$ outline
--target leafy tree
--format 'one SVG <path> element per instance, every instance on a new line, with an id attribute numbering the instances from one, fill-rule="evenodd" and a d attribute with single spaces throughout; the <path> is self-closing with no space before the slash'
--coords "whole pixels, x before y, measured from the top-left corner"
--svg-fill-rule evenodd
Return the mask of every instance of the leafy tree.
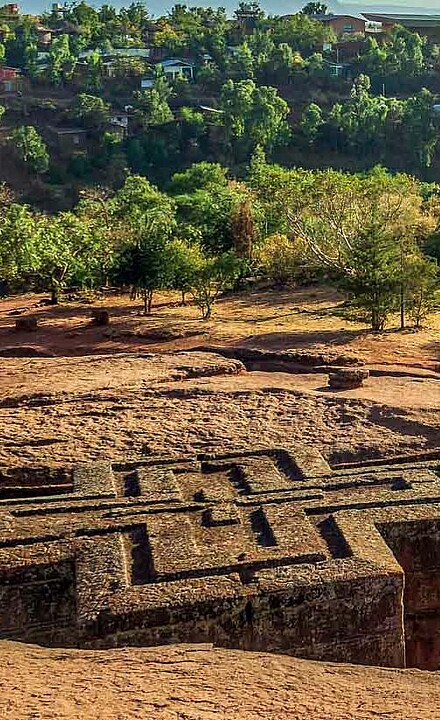
<path id="1" fill-rule="evenodd" d="M 270 56 L 269 63 L 273 71 L 277 84 L 286 83 L 289 81 L 293 71 L 300 68 L 303 64 L 303 60 L 298 52 L 294 52 L 290 46 L 286 43 L 280 43 L 275 46 Z"/>
<path id="2" fill-rule="evenodd" d="M 252 79 L 254 75 L 254 60 L 252 52 L 247 42 L 246 41 L 236 48 L 236 52 L 231 62 L 232 67 L 241 78 L 246 79 Z"/>
<path id="3" fill-rule="evenodd" d="M 183 172 L 175 173 L 169 186 L 169 191 L 172 195 L 189 194 L 197 190 L 212 188 L 226 187 L 228 183 L 227 174 L 227 170 L 218 163 L 212 163 L 204 161 L 193 165 Z"/>
<path id="4" fill-rule="evenodd" d="M 331 171 L 297 175 L 296 184 L 291 185 L 290 192 L 285 198 L 292 236 L 305 242 L 311 258 L 329 270 L 356 299 L 357 303 L 369 312 L 373 330 L 381 329 L 389 313 L 401 305 L 408 279 L 404 259 L 415 243 L 433 231 L 433 218 L 425 212 L 419 188 L 415 180 L 403 175 L 391 176 L 379 167 L 364 176 L 351 176 Z"/>
<path id="5" fill-rule="evenodd" d="M 379 146 L 384 136 L 386 119 L 387 119 L 390 107 L 386 99 L 382 97 L 377 97 L 370 94 L 371 83 L 369 77 L 361 74 L 354 82 L 351 91 L 349 100 L 342 105 L 337 104 L 332 108 L 331 120 L 338 128 L 349 147 L 356 148 L 365 152 L 371 152 L 372 148 Z"/>
<path id="6" fill-rule="evenodd" d="M 234 253 L 230 252 L 216 257 L 205 257 L 202 264 L 197 268 L 197 272 L 195 273 L 191 290 L 195 303 L 200 309 L 204 321 L 211 317 L 213 307 L 220 294 L 228 288 L 233 286 L 237 278 L 241 273 L 242 262 L 236 257 Z"/>
<path id="7" fill-rule="evenodd" d="M 342 275 L 339 283 L 354 299 L 355 304 L 369 314 L 372 331 L 382 331 L 389 315 L 396 307 L 399 284 L 398 278 L 399 256 L 399 251 L 392 239 L 384 232 L 380 225 L 376 223 L 365 228 L 359 235 L 351 248 L 349 255 L 350 270 Z"/>
<path id="8" fill-rule="evenodd" d="M 92 267 L 96 265 L 94 249 L 96 243 L 90 233 L 86 223 L 72 212 L 64 212 L 54 217 L 42 216 L 38 218 L 38 230 L 36 240 L 36 256 L 37 260 L 35 270 L 41 283 L 51 291 L 51 303 L 57 304 L 66 284 L 74 278 L 80 280 L 90 276 Z"/>
<path id="9" fill-rule="evenodd" d="M 151 89 L 141 91 L 134 93 L 134 105 L 137 116 L 145 128 L 149 126 L 160 125 L 170 122 L 173 118 L 173 114 L 168 103 L 172 92 L 170 87 L 163 75 L 158 75 L 155 80 L 154 85 Z"/>
<path id="10" fill-rule="evenodd" d="M 49 155 L 45 144 L 41 137 L 33 126 L 21 126 L 12 132 L 11 141 L 19 158 L 34 172 L 38 174 L 43 174 L 48 171 L 49 163 Z"/>
<path id="11" fill-rule="evenodd" d="M 49 67 L 48 71 L 50 80 L 56 85 L 60 85 L 66 80 L 71 79 L 75 65 L 75 58 L 71 51 L 69 37 L 65 34 L 59 37 L 55 37 L 50 45 L 49 54 Z"/>
<path id="12" fill-rule="evenodd" d="M 102 98 L 92 95 L 81 93 L 75 99 L 71 108 L 71 114 L 74 119 L 82 124 L 86 128 L 99 130 L 103 130 L 107 124 L 109 119 L 109 106 Z"/>
<path id="13" fill-rule="evenodd" d="M 288 105 L 278 94 L 276 88 L 264 86 L 258 86 L 251 80 L 244 80 L 236 82 L 229 80 L 222 86 L 220 101 L 220 106 L 224 113 L 223 120 L 229 138 L 235 148 L 235 152 L 249 154 L 258 145 L 269 150 L 286 141 L 288 130 L 286 119 L 289 109 Z"/>
<path id="14" fill-rule="evenodd" d="M 126 180 L 123 186 L 109 202 L 109 211 L 111 215 L 127 223 L 134 229 L 142 229 L 150 216 L 154 226 L 159 226 L 161 234 L 171 235 L 175 227 L 174 203 L 166 194 L 162 193 L 144 177 L 136 175 L 131 175 Z"/>
<path id="15" fill-rule="evenodd" d="M 402 120 L 404 132 L 410 153 L 420 167 L 430 167 L 438 141 L 438 128 L 433 107 L 434 101 L 432 93 L 424 88 L 415 96 L 407 100 L 403 105 L 403 115 Z"/>
<path id="16" fill-rule="evenodd" d="M 303 112 L 301 120 L 301 128 L 304 135 L 309 144 L 313 144 L 316 140 L 324 123 L 322 111 L 320 107 L 314 103 L 312 103 L 307 106 Z"/>
<path id="17" fill-rule="evenodd" d="M 133 239 L 122 247 L 117 262 L 116 276 L 119 282 L 130 285 L 132 299 L 136 299 L 139 295 L 143 300 L 144 312 L 147 315 L 151 314 L 153 295 L 155 291 L 169 285 L 172 280 L 172 270 L 170 266 L 166 235 L 160 233 L 154 223 L 154 219 L 150 217 L 146 221 L 143 228 L 133 235 Z"/>
<path id="18" fill-rule="evenodd" d="M 264 276 L 268 278 L 277 285 L 284 286 L 300 278 L 304 278 L 304 271 L 306 260 L 306 248 L 303 242 L 299 239 L 292 241 L 285 235 L 278 233 L 267 237 L 258 246 L 256 252 L 256 262 Z"/>
<path id="19" fill-rule="evenodd" d="M 150 315 L 154 291 L 167 286 L 172 281 L 172 270 L 169 260 L 168 248 L 175 226 L 175 221 L 173 204 L 167 196 L 160 192 L 145 178 L 131 175 L 109 204 L 110 213 L 121 222 L 125 230 L 125 237 L 119 252 L 116 275 L 120 281 L 131 286 L 133 299 L 140 295 L 143 300 L 145 313 Z"/>
<path id="20" fill-rule="evenodd" d="M 406 309 L 410 317 L 416 328 L 420 328 L 423 322 L 429 314 L 434 308 L 435 294 L 439 285 L 439 276 L 437 263 L 433 260 L 424 256 L 416 245 L 412 253 L 407 254 L 405 258 L 405 291 Z"/>
<path id="21" fill-rule="evenodd" d="M 198 243 L 192 243 L 180 238 L 176 238 L 170 244 L 168 250 L 168 261 L 172 272 L 171 287 L 181 293 L 182 301 L 182 305 L 185 305 L 186 296 L 197 283 L 197 275 L 204 264 L 205 260 L 203 252 Z"/>
<path id="22" fill-rule="evenodd" d="M 320 22 L 304 13 L 298 13 L 293 15 L 279 18 L 273 21 L 272 34 L 272 38 L 275 44 L 286 43 L 294 50 L 307 54 L 314 52 L 322 43 L 336 40 L 334 33 L 326 24 Z"/>
<path id="23" fill-rule="evenodd" d="M 190 107 L 182 106 L 179 112 L 180 116 L 182 133 L 182 139 L 188 141 L 192 141 L 196 143 L 202 138 L 206 130 L 206 122 L 203 113 L 197 111 Z"/>
<path id="24" fill-rule="evenodd" d="M 37 263 L 36 239 L 37 231 L 37 222 L 29 207 L 13 202 L 8 201 L 0 208 L 0 286 L 3 294 L 8 289 L 22 289 L 26 284 L 26 279 L 30 280 Z"/>
<path id="25" fill-rule="evenodd" d="M 102 72 L 103 70 L 101 54 L 97 50 L 93 50 L 87 57 L 86 61 L 87 63 L 87 89 L 90 91 L 95 92 L 100 90 L 102 86 Z"/>
<path id="26" fill-rule="evenodd" d="M 318 15 L 322 14 L 323 15 L 327 14 L 328 10 L 328 6 L 320 2 L 309 2 L 302 8 L 301 12 L 306 15 L 311 16 Z"/>

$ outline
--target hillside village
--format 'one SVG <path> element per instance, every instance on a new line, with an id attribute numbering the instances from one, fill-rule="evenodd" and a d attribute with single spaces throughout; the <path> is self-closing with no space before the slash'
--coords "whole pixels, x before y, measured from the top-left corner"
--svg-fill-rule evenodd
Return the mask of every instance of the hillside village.
<path id="1" fill-rule="evenodd" d="M 38 17 L 23 15 L 14 3 L 0 9 L 0 139 L 1 180 L 5 181 L 26 200 L 54 210 L 69 207 L 78 200 L 82 186 L 98 183 L 117 189 L 128 171 L 145 174 L 163 186 L 175 172 L 203 160 L 223 163 L 240 176 L 257 144 L 274 160 L 284 164 L 357 170 L 380 163 L 436 181 L 440 168 L 436 150 L 440 117 L 437 106 L 440 89 L 440 15 L 384 15 L 366 11 L 359 17 L 331 14 L 323 4 L 310 2 L 301 13 L 279 17 L 266 16 L 256 3 L 241 3 L 231 19 L 220 9 L 175 6 L 167 16 L 152 18 L 139 2 L 119 11 L 104 5 L 99 11 L 82 2 L 67 6 L 54 3 L 50 12 Z M 248 112 L 254 138 L 244 137 L 240 128 L 248 94 L 254 95 Z M 36 142 L 45 161 L 32 163 L 31 154 L 19 148 Z M 30 136 L 17 143 L 14 132 L 22 126 Z"/>

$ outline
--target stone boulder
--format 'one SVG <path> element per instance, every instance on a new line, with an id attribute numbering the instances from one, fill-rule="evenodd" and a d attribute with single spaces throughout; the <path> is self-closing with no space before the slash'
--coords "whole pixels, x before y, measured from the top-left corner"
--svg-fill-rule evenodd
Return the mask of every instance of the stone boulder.
<path id="1" fill-rule="evenodd" d="M 36 331 L 38 326 L 37 319 L 35 316 L 25 316 L 23 317 L 18 317 L 15 321 L 15 327 L 16 331 L 24 331 L 29 332 Z"/>
<path id="2" fill-rule="evenodd" d="M 329 378 L 328 383 L 330 388 L 337 390 L 345 390 L 354 389 L 362 386 L 364 381 L 369 377 L 369 370 L 362 368 L 339 368 L 334 371 L 329 373 Z"/>
<path id="3" fill-rule="evenodd" d="M 110 319 L 109 312 L 106 310 L 98 308 L 91 309 L 91 316 L 92 318 L 91 323 L 96 326 L 108 326 Z"/>

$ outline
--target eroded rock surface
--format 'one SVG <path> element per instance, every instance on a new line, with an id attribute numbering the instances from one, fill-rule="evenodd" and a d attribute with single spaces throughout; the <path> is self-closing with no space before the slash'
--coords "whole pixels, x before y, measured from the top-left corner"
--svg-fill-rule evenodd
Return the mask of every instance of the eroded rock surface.
<path id="1" fill-rule="evenodd" d="M 377 720 L 437 720 L 440 716 L 440 676 L 434 673 L 318 663 L 283 656 L 218 649 L 207 646 L 187 646 L 101 651 L 52 650 L 3 642 L 0 646 L 0 716 L 17 720 L 163 720 L 321 720 Z"/>

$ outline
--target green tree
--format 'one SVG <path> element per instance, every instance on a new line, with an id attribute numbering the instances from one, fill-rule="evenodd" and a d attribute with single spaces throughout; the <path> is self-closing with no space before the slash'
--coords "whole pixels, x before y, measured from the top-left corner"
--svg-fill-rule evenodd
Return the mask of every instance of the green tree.
<path id="1" fill-rule="evenodd" d="M 373 149 L 381 147 L 385 132 L 385 125 L 390 108 L 388 101 L 381 96 L 377 97 L 370 94 L 371 83 L 369 76 L 361 75 L 354 81 L 351 91 L 349 100 L 343 104 L 337 104 L 332 108 L 331 121 L 339 130 L 347 145 L 351 148 L 361 150 L 366 153 L 371 153 Z"/>
<path id="2" fill-rule="evenodd" d="M 72 78 L 75 65 L 75 58 L 71 51 L 69 37 L 65 34 L 55 38 L 50 45 L 49 54 L 49 66 L 48 71 L 50 80 L 56 85 L 62 84 L 63 82 Z"/>
<path id="3" fill-rule="evenodd" d="M 228 183 L 227 170 L 218 163 L 212 163 L 204 161 L 199 163 L 195 163 L 186 170 L 182 172 L 175 173 L 169 185 L 169 191 L 172 195 L 189 194 L 197 190 L 213 188 L 226 187 Z"/>
<path id="4" fill-rule="evenodd" d="M 155 80 L 152 88 L 147 90 L 139 91 L 134 94 L 134 105 L 137 117 L 145 128 L 152 126 L 165 124 L 173 120 L 173 114 L 168 103 L 172 93 L 170 86 L 163 75 L 158 75 Z"/>
<path id="5" fill-rule="evenodd" d="M 35 270 L 39 280 L 51 293 L 51 304 L 58 304 L 64 288 L 74 278 L 80 280 L 90 277 L 92 267 L 96 267 L 94 250 L 95 240 L 91 235 L 87 225 L 82 219 L 71 212 L 64 212 L 53 217 L 47 216 L 41 216 L 38 220 L 38 230 L 36 240 L 36 253 L 37 261 Z"/>
<path id="6" fill-rule="evenodd" d="M 433 107 L 434 103 L 434 99 L 432 93 L 428 90 L 424 88 L 415 96 L 406 100 L 403 105 L 403 114 L 402 119 L 404 134 L 410 155 L 420 167 L 430 167 L 438 142 L 438 134 L 439 130 L 438 125 Z"/>
<path id="7" fill-rule="evenodd" d="M 94 50 L 89 53 L 86 60 L 87 64 L 87 89 L 92 92 L 99 91 L 102 87 L 102 76 L 103 68 L 101 55 L 98 50 Z"/>
<path id="8" fill-rule="evenodd" d="M 340 278 L 340 284 L 353 298 L 355 304 L 369 315 L 372 331 L 382 331 L 390 313 L 396 309 L 399 286 L 398 270 L 400 259 L 398 248 L 391 237 L 387 236 L 380 225 L 376 223 L 367 227 L 359 234 L 348 255 L 349 271 L 344 273 Z"/>
<path id="9" fill-rule="evenodd" d="M 319 136 L 320 131 L 324 124 L 323 114 L 321 109 L 316 103 L 311 103 L 304 109 L 300 123 L 301 129 L 308 143 L 313 144 Z"/>
<path id="10" fill-rule="evenodd" d="M 124 245 L 120 251 L 116 266 L 116 276 L 118 281 L 131 286 L 131 296 L 133 300 L 139 296 L 143 299 L 144 313 L 147 315 L 151 314 L 153 297 L 155 291 L 170 285 L 172 281 L 172 269 L 169 261 L 170 257 L 167 251 L 167 235 L 160 233 L 154 223 L 154 219 L 150 217 L 145 223 L 143 228 L 134 233 L 132 240 Z"/>
<path id="11" fill-rule="evenodd" d="M 24 290 L 28 281 L 30 283 L 33 271 L 37 264 L 36 238 L 37 234 L 37 222 L 34 214 L 28 206 L 8 201 L 0 207 L 0 284 L 3 292 L 10 290 Z"/>
<path id="12" fill-rule="evenodd" d="M 415 246 L 412 253 L 407 254 L 405 258 L 405 290 L 406 310 L 411 320 L 416 328 L 420 328 L 423 322 L 434 309 L 435 294 L 439 286 L 439 276 L 437 262 L 423 255 L 419 248 Z"/>
<path id="13" fill-rule="evenodd" d="M 286 120 L 289 110 L 289 106 L 278 94 L 276 88 L 265 86 L 258 86 L 251 80 L 244 80 L 236 82 L 229 80 L 222 86 L 220 101 L 220 107 L 223 111 L 223 120 L 228 136 L 236 154 L 248 156 L 257 145 L 269 150 L 285 142 L 288 136 L 288 127 Z"/>
<path id="14" fill-rule="evenodd" d="M 48 171 L 49 163 L 49 155 L 45 144 L 41 137 L 33 126 L 21 126 L 12 132 L 11 137 L 11 141 L 17 155 L 31 170 L 37 174 L 43 174 Z"/>
<path id="15" fill-rule="evenodd" d="M 81 93 L 75 98 L 70 111 L 73 118 L 87 129 L 103 130 L 107 125 L 109 118 L 109 106 L 102 98 L 89 94 Z"/>
<path id="16" fill-rule="evenodd" d="M 168 250 L 168 262 L 171 269 L 172 276 L 170 284 L 173 289 L 181 292 L 182 305 L 185 305 L 186 296 L 197 283 L 196 277 L 199 272 L 204 266 L 205 257 L 199 243 L 189 242 L 180 238 L 175 238 L 170 244 Z"/>
<path id="17" fill-rule="evenodd" d="M 328 11 L 328 6 L 320 2 L 316 2 L 312 1 L 314 2 L 309 2 L 302 8 L 301 12 L 306 15 L 310 16 L 319 15 L 326 15 Z"/>
<path id="18" fill-rule="evenodd" d="M 307 256 L 305 244 L 300 240 L 291 240 L 285 235 L 279 233 L 275 233 L 262 241 L 257 247 L 255 260 L 262 274 L 277 285 L 284 286 L 297 280 L 304 277 L 306 260 Z"/>
<path id="19" fill-rule="evenodd" d="M 336 38 L 332 30 L 325 24 L 318 21 L 312 17 L 303 13 L 299 13 L 273 20 L 272 27 L 272 38 L 275 44 L 283 43 L 287 43 L 291 48 L 307 55 L 315 51 L 317 47 L 322 46 L 323 42 L 335 41 Z"/>
<path id="20" fill-rule="evenodd" d="M 220 294 L 229 288 L 233 287 L 237 279 L 241 273 L 242 262 L 231 252 L 215 257 L 206 256 L 194 276 L 191 290 L 195 303 L 199 308 L 201 312 L 203 321 L 211 317 L 213 307 Z"/>
<path id="21" fill-rule="evenodd" d="M 109 204 L 109 211 L 122 225 L 124 238 L 119 251 L 116 266 L 116 277 L 123 283 L 130 285 L 133 299 L 141 295 L 143 300 L 145 313 L 150 315 L 154 291 L 169 286 L 172 280 L 172 270 L 169 260 L 168 248 L 176 225 L 173 202 L 166 195 L 162 193 L 145 178 L 131 175 Z"/>

